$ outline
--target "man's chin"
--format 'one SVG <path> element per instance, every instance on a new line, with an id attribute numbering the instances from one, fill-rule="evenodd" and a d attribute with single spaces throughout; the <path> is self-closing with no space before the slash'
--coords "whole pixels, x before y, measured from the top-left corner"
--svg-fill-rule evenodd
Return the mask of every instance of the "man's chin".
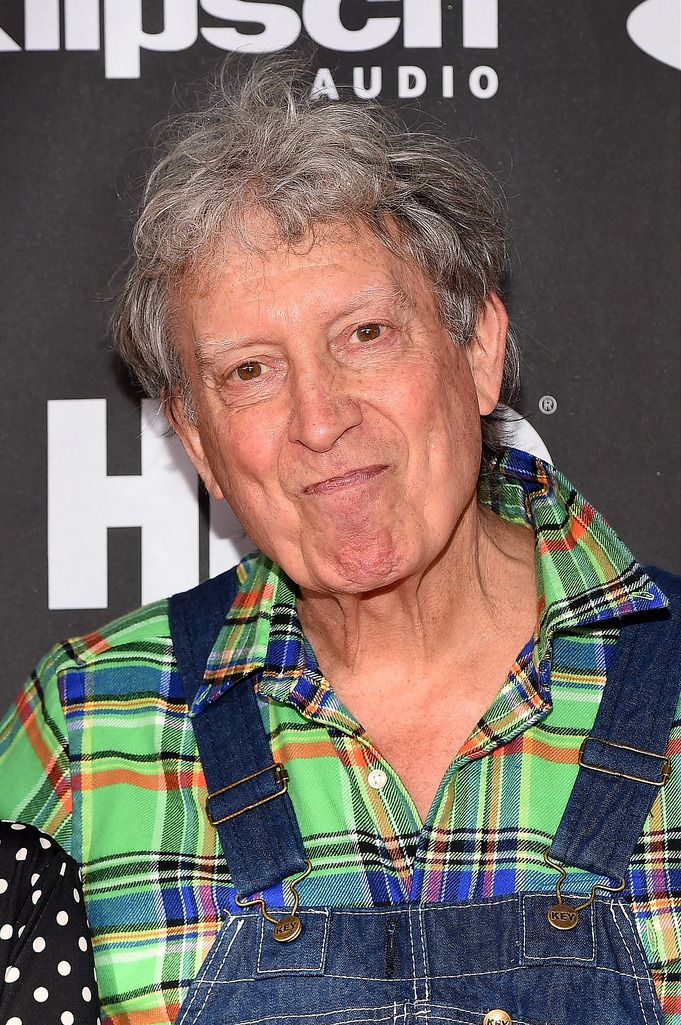
<path id="1" fill-rule="evenodd" d="M 312 588 L 335 593 L 357 594 L 380 590 L 390 586 L 401 577 L 401 561 L 398 549 L 391 538 L 386 536 L 379 538 L 375 536 L 370 539 L 359 540 L 352 544 L 320 547 L 310 551 L 308 545 L 303 544 L 303 553 Z"/>

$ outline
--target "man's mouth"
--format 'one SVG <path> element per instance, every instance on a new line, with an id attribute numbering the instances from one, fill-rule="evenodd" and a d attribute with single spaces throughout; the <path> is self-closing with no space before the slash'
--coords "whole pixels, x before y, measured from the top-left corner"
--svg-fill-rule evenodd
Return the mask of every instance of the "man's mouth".
<path id="1" fill-rule="evenodd" d="M 305 487 L 303 493 L 310 495 L 322 495 L 338 489 L 364 483 L 377 476 L 387 469 L 386 464 L 377 464 L 356 469 L 338 476 L 328 478 Z"/>

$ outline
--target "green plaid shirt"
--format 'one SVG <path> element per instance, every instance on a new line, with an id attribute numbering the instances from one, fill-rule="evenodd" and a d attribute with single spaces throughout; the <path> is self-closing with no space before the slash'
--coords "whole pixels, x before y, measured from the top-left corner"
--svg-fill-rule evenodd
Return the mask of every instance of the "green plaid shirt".
<path id="1" fill-rule="evenodd" d="M 258 554 L 238 566 L 239 593 L 211 652 L 197 710 L 246 674 L 252 678 L 274 757 L 288 766 L 291 796 L 313 872 L 300 886 L 302 905 L 372 905 L 380 903 L 459 901 L 529 890 L 553 891 L 557 875 L 546 867 L 541 854 L 554 835 L 576 775 L 578 748 L 593 724 L 621 617 L 663 605 L 664 598 L 609 527 L 558 472 L 529 456 L 509 449 L 480 487 L 480 501 L 506 520 L 533 528 L 537 541 L 538 616 L 535 634 L 518 655 L 499 694 L 449 766 L 423 825 L 404 786 L 321 674 L 299 625 L 293 586 L 276 566 Z M 204 815 L 205 784 L 170 643 L 166 603 L 159 601 L 115 622 L 101 631 L 55 647 L 30 678 L 0 730 L 0 814 L 32 822 L 55 836 L 80 864 L 94 944 L 105 1025 L 158 1025 L 172 1021 L 228 910 L 235 910 L 234 893 L 215 833 Z M 672 773 L 648 816 L 626 882 L 639 932 L 668 1024 L 681 1025 L 681 829 L 681 722 L 676 722 L 670 743 Z M 589 892 L 594 877 L 575 869 L 569 879 L 572 893 Z M 368 785 L 368 772 L 381 767 L 388 779 L 379 790 Z M 281 907 L 282 895 L 273 888 L 267 899 Z"/>

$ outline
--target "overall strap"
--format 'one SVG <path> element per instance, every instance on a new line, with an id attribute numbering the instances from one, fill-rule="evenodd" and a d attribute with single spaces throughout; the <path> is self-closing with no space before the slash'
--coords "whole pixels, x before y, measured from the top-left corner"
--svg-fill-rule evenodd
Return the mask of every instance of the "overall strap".
<path id="1" fill-rule="evenodd" d="M 301 835 L 287 790 L 288 778 L 284 766 L 274 762 L 251 679 L 245 678 L 236 683 L 191 719 L 209 793 L 206 810 L 210 823 L 215 826 L 237 893 L 244 898 L 305 870 L 305 856 Z M 232 570 L 169 599 L 169 619 L 175 657 L 182 680 L 188 706 L 191 710 L 196 692 L 203 684 L 207 661 L 237 591 L 237 574 Z"/>
<path id="2" fill-rule="evenodd" d="M 592 732 L 581 747 L 577 778 L 550 850 L 550 855 L 563 863 L 613 878 L 623 877 L 655 797 L 669 772 L 669 764 L 665 754 L 681 688 L 681 578 L 650 567 L 645 570 L 669 599 L 669 610 L 623 623 Z"/>

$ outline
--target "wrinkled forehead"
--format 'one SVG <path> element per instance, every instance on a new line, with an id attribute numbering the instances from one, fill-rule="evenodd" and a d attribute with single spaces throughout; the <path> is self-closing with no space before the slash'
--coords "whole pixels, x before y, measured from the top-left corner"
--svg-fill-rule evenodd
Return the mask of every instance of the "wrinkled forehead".
<path id="1" fill-rule="evenodd" d="M 335 244 L 350 250 L 371 250 L 377 266 L 400 264 L 402 269 L 423 278 L 423 273 L 407 244 L 395 219 L 387 215 L 369 221 L 358 217 L 342 220 L 317 221 L 304 225 L 295 233 L 288 232 L 265 210 L 257 206 L 244 207 L 237 218 L 232 211 L 229 222 L 219 225 L 209 240 L 187 258 L 176 277 L 176 283 L 186 292 L 197 295 L 214 287 L 226 265 L 238 266 L 248 278 L 253 279 L 262 274 L 263 269 Z"/>
<path id="2" fill-rule="evenodd" d="M 261 302 L 274 311 L 285 308 L 296 288 L 298 276 L 301 302 L 312 290 L 318 298 L 312 307 L 313 314 L 322 317 L 358 310 L 374 301 L 404 314 L 433 313 L 439 306 L 431 283 L 401 241 L 394 225 L 387 227 L 384 238 L 361 221 L 340 222 L 336 221 L 312 225 L 300 238 L 284 238 L 275 223 L 261 213 L 254 214 L 244 220 L 242 231 L 223 235 L 197 256 L 178 283 L 175 293 L 174 312 L 177 325 L 192 329 L 199 310 L 204 312 L 219 302 L 224 306 Z M 277 287 L 283 280 L 287 286 L 286 297 Z"/>

